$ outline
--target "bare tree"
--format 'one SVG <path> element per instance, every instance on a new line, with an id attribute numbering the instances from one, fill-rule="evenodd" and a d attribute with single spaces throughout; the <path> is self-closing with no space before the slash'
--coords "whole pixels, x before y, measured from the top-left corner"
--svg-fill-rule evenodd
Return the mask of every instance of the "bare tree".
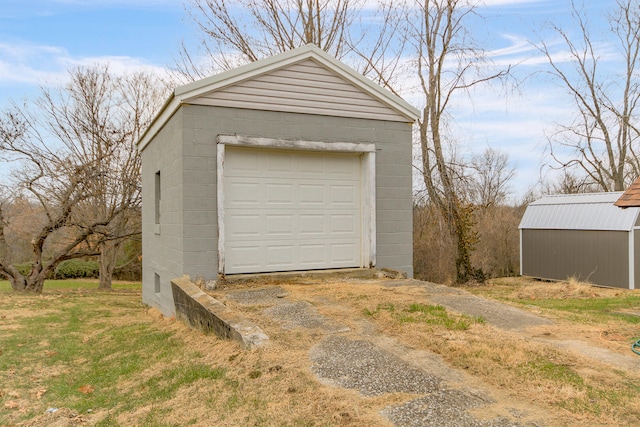
<path id="1" fill-rule="evenodd" d="M 188 11 L 200 34 L 199 51 L 192 51 L 183 44 L 176 66 L 176 78 L 180 81 L 192 81 L 251 62 L 296 48 L 306 44 L 314 44 L 338 59 L 344 60 L 361 72 L 393 91 L 393 78 L 400 62 L 403 41 L 395 36 L 402 21 L 399 17 L 401 11 L 392 1 L 383 3 L 378 7 L 371 7 L 366 0 L 240 0 L 233 2 L 222 0 L 189 0 Z"/>
<path id="2" fill-rule="evenodd" d="M 476 13 L 476 7 L 465 0 L 424 0 L 415 2 L 415 17 L 409 21 L 407 36 L 416 52 L 415 67 L 420 83 L 424 105 L 422 116 L 419 122 L 419 138 L 421 150 L 421 173 L 429 199 L 446 219 L 451 234 L 455 239 L 457 251 L 456 260 L 457 282 L 465 282 L 474 277 L 481 277 L 481 272 L 471 266 L 470 255 L 477 240 L 477 234 L 473 228 L 473 206 L 456 186 L 455 168 L 447 156 L 447 150 L 454 142 L 447 139 L 446 126 L 453 98 L 459 93 L 463 94 L 474 86 L 507 76 L 508 70 L 485 73 L 488 60 L 486 53 L 477 47 L 466 31 L 465 20 Z"/>
<path id="3" fill-rule="evenodd" d="M 572 40 L 570 32 L 557 25 L 552 27 L 560 37 L 569 59 L 562 55 L 555 55 L 551 47 L 543 41 L 537 46 L 547 59 L 551 67 L 550 73 L 568 93 L 574 103 L 575 113 L 572 122 L 558 125 L 558 129 L 549 139 L 551 156 L 556 167 L 585 174 L 589 181 L 603 191 L 621 191 L 632 181 L 640 175 L 640 160 L 637 155 L 640 142 L 640 129 L 637 124 L 640 95 L 640 82 L 637 68 L 640 52 L 640 11 L 637 0 L 617 0 L 617 10 L 609 16 L 610 30 L 608 40 L 613 41 L 624 61 L 624 66 L 612 71 L 606 64 L 608 52 L 599 50 L 604 46 L 592 36 L 584 10 L 572 1 L 572 18 L 580 33 L 579 40 Z"/>
<path id="4" fill-rule="evenodd" d="M 543 194 L 566 194 L 593 193 L 602 191 L 602 188 L 591 180 L 587 177 L 589 176 L 579 175 L 568 169 L 563 169 L 558 177 L 541 179 L 540 188 Z"/>
<path id="5" fill-rule="evenodd" d="M 472 178 L 469 183 L 471 201 L 475 204 L 483 208 L 503 204 L 505 201 L 509 192 L 508 186 L 509 182 L 515 174 L 515 170 L 509 166 L 509 159 L 507 154 L 496 149 L 492 148 L 487 148 L 482 154 L 473 156 L 470 163 L 470 167 L 472 171 Z"/>
<path id="6" fill-rule="evenodd" d="M 135 144 L 140 134 L 149 123 L 165 94 L 164 87 L 148 75 L 141 73 L 120 77 L 113 76 L 106 66 L 72 69 L 69 84 L 56 90 L 43 89 L 42 95 L 37 101 L 6 112 L 0 124 L 0 136 L 6 135 L 0 143 L 0 152 L 5 160 L 13 160 L 21 165 L 14 175 L 14 187 L 39 206 L 46 218 L 44 225 L 34 232 L 32 242 L 31 273 L 25 277 L 12 266 L 6 239 L 0 242 L 4 256 L 0 256 L 0 273 L 10 280 L 13 288 L 38 292 L 42 290 L 44 280 L 64 260 L 86 256 L 100 256 L 100 286 L 109 289 L 119 247 L 123 240 L 140 234 L 139 208 L 140 204 L 140 161 Z M 5 231 L 10 226 L 4 219 L 0 224 Z"/>

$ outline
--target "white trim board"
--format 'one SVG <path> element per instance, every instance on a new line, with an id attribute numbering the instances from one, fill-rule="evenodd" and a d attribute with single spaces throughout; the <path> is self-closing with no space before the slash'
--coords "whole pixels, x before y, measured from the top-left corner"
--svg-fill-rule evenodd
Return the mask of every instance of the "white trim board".
<path id="1" fill-rule="evenodd" d="M 240 135 L 218 135 L 217 140 L 217 212 L 218 234 L 218 275 L 225 275 L 225 226 L 224 222 L 225 212 L 224 204 L 225 198 L 224 180 L 225 150 L 226 146 L 233 146 L 253 148 L 311 151 L 345 153 L 361 153 L 363 157 L 361 165 L 362 207 L 362 221 L 361 225 L 362 245 L 360 267 L 367 268 L 376 267 L 376 222 L 375 169 L 375 144 L 365 143 L 331 142 L 291 140 L 244 136 Z"/>

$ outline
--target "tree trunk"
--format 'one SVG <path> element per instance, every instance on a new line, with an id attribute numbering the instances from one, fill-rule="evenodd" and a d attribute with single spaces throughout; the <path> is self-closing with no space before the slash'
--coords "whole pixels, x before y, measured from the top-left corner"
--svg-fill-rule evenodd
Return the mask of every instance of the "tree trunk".
<path id="1" fill-rule="evenodd" d="M 458 206 L 452 213 L 452 223 L 453 234 L 457 244 L 456 271 L 457 279 L 457 283 L 465 283 L 473 279 L 483 281 L 483 276 L 480 270 L 473 267 L 471 263 L 471 256 L 478 238 L 476 233 L 473 229 L 474 222 L 473 219 L 473 207 L 469 206 Z"/>
<path id="2" fill-rule="evenodd" d="M 26 283 L 25 291 L 37 293 L 42 293 L 44 285 L 45 278 L 41 276 L 37 276 L 32 280 L 27 280 Z"/>
<path id="3" fill-rule="evenodd" d="M 27 285 L 25 277 L 19 274 L 17 276 L 13 277 L 9 277 L 9 281 L 13 290 L 20 291 L 25 291 L 26 289 L 26 285 Z"/>
<path id="4" fill-rule="evenodd" d="M 99 289 L 103 289 L 108 290 L 112 289 L 112 277 L 116 266 L 118 253 L 121 243 L 113 240 L 108 240 L 100 245 L 99 267 Z"/>

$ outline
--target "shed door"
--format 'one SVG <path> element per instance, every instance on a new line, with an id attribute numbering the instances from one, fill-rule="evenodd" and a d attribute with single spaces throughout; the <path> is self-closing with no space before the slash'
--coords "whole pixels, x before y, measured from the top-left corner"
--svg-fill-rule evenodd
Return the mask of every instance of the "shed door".
<path id="1" fill-rule="evenodd" d="M 225 274 L 355 267 L 362 266 L 362 193 L 361 154 L 299 151 L 237 147 L 228 147 L 225 154 L 224 181 Z"/>

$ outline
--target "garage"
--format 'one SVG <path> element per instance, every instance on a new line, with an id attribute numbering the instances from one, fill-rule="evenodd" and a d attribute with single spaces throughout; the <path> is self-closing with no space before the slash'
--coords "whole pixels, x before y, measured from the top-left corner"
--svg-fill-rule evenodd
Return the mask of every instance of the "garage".
<path id="1" fill-rule="evenodd" d="M 258 149 L 234 147 L 226 150 L 224 170 L 224 191 L 226 195 L 224 204 L 225 254 L 225 274 L 354 267 L 362 267 L 362 236 L 361 207 L 362 195 L 361 172 L 361 155 L 353 153 L 335 153 Z"/>
<path id="2" fill-rule="evenodd" d="M 143 301 L 171 317 L 175 311 L 171 280 L 188 275 L 193 282 L 211 284 L 227 282 L 228 276 L 245 274 L 355 268 L 370 269 L 381 268 L 392 269 L 413 276 L 412 125 L 421 113 L 410 104 L 311 44 L 176 87 L 137 144 L 142 157 L 142 191 Z"/>

